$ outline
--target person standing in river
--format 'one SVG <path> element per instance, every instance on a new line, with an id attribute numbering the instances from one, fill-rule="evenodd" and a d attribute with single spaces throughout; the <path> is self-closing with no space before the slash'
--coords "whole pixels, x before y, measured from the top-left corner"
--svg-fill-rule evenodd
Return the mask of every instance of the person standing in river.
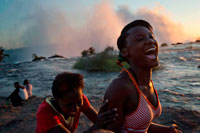
<path id="1" fill-rule="evenodd" d="M 159 62 L 158 55 L 158 44 L 154 36 L 153 29 L 151 25 L 147 21 L 143 20 L 135 20 L 124 27 L 118 39 L 117 43 L 120 53 L 120 55 L 117 63 L 122 66 L 122 62 L 125 61 L 131 66 L 127 69 L 123 69 L 117 78 L 113 80 L 109 87 L 107 89 L 104 98 L 110 100 L 108 109 L 113 108 L 117 108 L 119 116 L 118 116 L 117 120 L 111 123 L 107 124 L 106 128 L 116 132 L 130 133 L 134 132 L 145 133 L 149 132 L 166 133 L 180 133 L 180 132 L 175 125 L 169 126 L 165 126 L 151 122 L 161 114 L 162 109 L 156 89 L 154 87 L 152 79 L 152 68 L 158 66 Z"/>

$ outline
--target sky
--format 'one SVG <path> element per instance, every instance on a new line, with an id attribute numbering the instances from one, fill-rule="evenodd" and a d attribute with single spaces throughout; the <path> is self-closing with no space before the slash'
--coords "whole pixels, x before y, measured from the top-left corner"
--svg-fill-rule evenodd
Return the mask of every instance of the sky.
<path id="1" fill-rule="evenodd" d="M 6 49 L 11 49 L 27 47 L 33 48 L 37 47 L 39 53 L 43 52 L 47 49 L 51 49 L 49 54 L 60 54 L 68 57 L 79 56 L 82 51 L 92 46 L 98 51 L 102 51 L 107 45 L 112 46 L 117 50 L 116 41 L 123 27 L 130 22 L 136 19 L 144 19 L 152 24 L 156 38 L 160 44 L 165 43 L 171 44 L 171 43 L 195 41 L 200 35 L 200 0 L 194 0 L 191 1 L 187 0 L 130 0 L 0 0 L 0 46 Z"/>

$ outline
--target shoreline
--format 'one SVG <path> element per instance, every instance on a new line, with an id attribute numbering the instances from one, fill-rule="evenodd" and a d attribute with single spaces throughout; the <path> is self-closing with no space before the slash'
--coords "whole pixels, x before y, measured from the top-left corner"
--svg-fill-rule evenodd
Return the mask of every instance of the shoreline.
<path id="1" fill-rule="evenodd" d="M 3 133 L 13 132 L 17 133 L 26 132 L 33 133 L 35 132 L 36 124 L 36 112 L 39 105 L 45 97 L 39 97 L 33 96 L 32 98 L 25 102 L 24 103 L 22 107 L 21 106 L 17 107 L 13 107 L 10 105 L 6 105 L 5 99 L 7 99 L 4 97 L 0 97 L 0 132 Z M 168 107 L 163 107 L 161 116 L 153 122 L 155 122 L 160 124 L 169 125 L 175 123 L 180 126 L 178 128 L 184 132 L 189 133 L 193 132 L 195 133 L 200 132 L 200 124 L 199 126 L 200 120 L 200 113 L 195 111 L 177 109 Z M 92 125 L 92 123 L 82 114 L 81 114 L 79 122 L 79 126 L 77 130 L 78 133 L 83 131 Z M 98 110 L 101 104 L 101 99 L 89 99 L 92 105 Z"/>

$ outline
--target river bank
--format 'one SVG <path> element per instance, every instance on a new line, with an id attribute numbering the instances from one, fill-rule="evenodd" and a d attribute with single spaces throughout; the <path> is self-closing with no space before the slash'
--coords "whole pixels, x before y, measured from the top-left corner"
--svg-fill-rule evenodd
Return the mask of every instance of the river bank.
<path id="1" fill-rule="evenodd" d="M 33 133 L 35 132 L 36 124 L 36 116 L 37 108 L 44 98 L 42 97 L 34 97 L 24 103 L 22 107 L 12 107 L 10 104 L 6 105 L 5 97 L 0 97 L 0 132 L 3 133 L 23 133 L 21 132 Z M 195 133 L 200 132 L 200 124 L 199 126 L 200 120 L 200 113 L 195 111 L 177 109 L 168 107 L 163 107 L 162 115 L 158 118 L 155 122 L 166 125 L 169 125 L 175 122 L 184 133 Z M 80 118 L 79 125 L 77 132 L 79 133 L 83 131 L 93 124 L 82 114 Z M 101 99 L 96 99 L 90 98 L 92 99 L 89 99 L 92 105 L 97 109 L 100 107 L 101 103 Z"/>

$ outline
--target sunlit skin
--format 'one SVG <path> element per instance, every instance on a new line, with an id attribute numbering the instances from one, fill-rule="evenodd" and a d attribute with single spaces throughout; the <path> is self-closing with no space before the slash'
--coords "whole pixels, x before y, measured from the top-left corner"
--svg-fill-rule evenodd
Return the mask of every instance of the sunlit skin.
<path id="1" fill-rule="evenodd" d="M 159 62 L 158 57 L 158 44 L 154 37 L 154 34 L 145 27 L 139 26 L 138 26 L 129 30 L 128 33 L 129 34 L 127 38 L 126 39 L 126 46 L 122 51 L 122 55 L 126 58 L 127 58 L 130 64 L 130 66 L 140 67 L 149 69 L 158 65 Z M 151 53 L 155 55 L 148 58 L 148 55 L 144 53 L 151 48 L 156 48 L 154 49 L 156 50 Z"/>
<path id="2" fill-rule="evenodd" d="M 143 26 L 136 26 L 127 31 L 128 37 L 127 35 L 125 47 L 121 51 L 122 55 L 130 65 L 129 71 L 133 76 L 133 72 L 135 73 L 138 83 L 139 88 L 143 93 L 151 104 L 156 108 L 158 104 L 157 98 L 151 81 L 152 75 L 152 68 L 159 64 L 158 53 L 158 44 L 154 37 L 153 32 L 147 28 Z M 115 132 L 119 132 L 123 124 L 125 117 L 130 114 L 136 110 L 139 103 L 139 95 L 135 87 L 126 72 L 122 71 L 116 79 L 115 78 L 107 89 L 104 98 L 109 100 L 109 109 L 114 107 L 118 108 L 118 113 L 119 115 L 118 120 L 108 125 L 107 124 L 107 128 Z M 168 133 L 170 130 L 169 126 L 166 126 L 152 123 L 150 128 L 149 128 L 148 132 L 164 132 Z"/>
<path id="3" fill-rule="evenodd" d="M 127 52 L 124 57 L 127 59 L 130 65 L 130 67 L 136 74 L 138 80 L 139 86 L 142 91 L 155 107 L 156 107 L 158 102 L 154 93 L 153 85 L 151 81 L 152 72 L 152 68 L 158 65 L 159 64 L 158 53 L 158 44 L 156 40 L 155 39 L 153 32 L 152 32 L 148 29 L 146 27 L 140 26 L 138 26 L 131 29 L 127 32 L 129 35 L 126 39 L 126 47 L 123 49 L 126 49 Z M 152 48 L 155 48 L 155 50 L 151 51 L 149 55 L 145 52 Z"/>
<path id="4" fill-rule="evenodd" d="M 158 66 L 159 62 L 158 53 L 158 44 L 154 36 L 153 32 L 148 29 L 145 27 L 141 26 L 137 26 L 129 30 L 128 33 L 129 34 L 127 38 L 126 39 L 126 47 L 122 50 L 122 54 L 128 61 L 130 65 L 130 68 L 136 73 L 139 85 L 139 86 L 143 92 L 143 88 L 149 88 L 151 89 L 144 89 L 144 91 L 143 93 L 148 95 L 149 94 L 148 90 L 152 93 L 153 91 L 153 87 L 151 83 L 152 72 L 152 68 Z M 152 51 L 148 52 L 150 49 L 154 49 Z"/>
<path id="5" fill-rule="evenodd" d="M 154 67 L 158 65 L 158 44 L 154 37 L 153 33 L 148 29 L 146 27 L 139 26 L 132 28 L 128 31 L 128 36 L 126 39 L 126 44 L 124 48 L 123 48 L 121 52 L 123 57 L 125 57 L 131 67 L 129 68 L 130 72 L 134 71 L 136 74 L 139 83 L 138 83 L 140 88 L 146 96 L 151 103 L 156 107 L 158 102 L 156 96 L 154 92 L 153 86 L 151 82 L 151 75 L 152 67 Z M 123 73 L 120 73 L 119 77 L 115 79 L 107 89 L 106 93 L 104 98 L 110 100 L 110 108 L 115 107 L 119 108 L 118 109 L 119 118 L 118 121 L 111 123 L 113 124 L 108 125 L 108 128 L 115 129 L 112 131 L 117 131 L 121 130 L 119 129 L 123 123 L 125 115 L 127 115 L 131 113 L 137 109 L 137 107 L 139 100 L 139 95 L 135 87 L 129 79 L 128 74 L 127 76 L 126 72 L 121 72 Z M 156 48 L 149 54 L 145 54 L 145 52 L 152 48 Z M 148 88 L 146 89 L 143 88 Z"/>

